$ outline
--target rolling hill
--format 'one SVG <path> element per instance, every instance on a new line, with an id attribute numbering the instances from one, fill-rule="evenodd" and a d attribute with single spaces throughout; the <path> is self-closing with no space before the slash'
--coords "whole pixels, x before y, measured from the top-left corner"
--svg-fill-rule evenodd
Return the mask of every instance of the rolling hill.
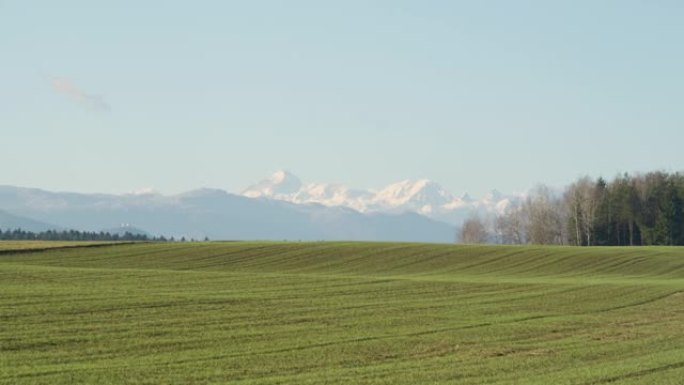
<path id="1" fill-rule="evenodd" d="M 205 383 L 258 384 L 538 384 L 678 384 L 684 376 L 684 326 L 681 303 L 684 293 L 684 250 L 680 248 L 588 248 L 504 246 L 467 246 L 403 243 L 308 242 L 211 242 L 195 243 L 114 245 L 85 248 L 60 248 L 13 255 L 11 251 L 0 256 L 0 307 L 3 326 L 0 330 L 0 383 L 24 384 Z"/>

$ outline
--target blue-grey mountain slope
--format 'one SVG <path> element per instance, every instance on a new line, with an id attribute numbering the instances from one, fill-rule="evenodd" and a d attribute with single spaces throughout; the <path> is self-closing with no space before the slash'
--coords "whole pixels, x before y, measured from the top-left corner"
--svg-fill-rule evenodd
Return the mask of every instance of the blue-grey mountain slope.
<path id="1" fill-rule="evenodd" d="M 0 210 L 0 230 L 6 231 L 7 230 L 21 229 L 34 232 L 40 232 L 50 230 L 57 230 L 61 227 L 19 216 Z"/>
<path id="2" fill-rule="evenodd" d="M 315 204 L 297 204 L 269 199 L 250 198 L 215 189 L 202 189 L 171 196 L 156 194 L 126 194 L 122 195 L 98 194 L 61 193 L 42 190 L 7 186 L 0 186 L 0 209 L 21 216 L 67 228 L 92 231 L 118 227 L 122 224 L 128 224 L 154 235 L 200 238 L 223 239 L 332 240 L 377 240 L 398 241 L 453 242 L 454 233 L 452 226 L 413 213 L 393 214 L 370 213 L 366 214 L 344 207 L 331 207 Z"/>

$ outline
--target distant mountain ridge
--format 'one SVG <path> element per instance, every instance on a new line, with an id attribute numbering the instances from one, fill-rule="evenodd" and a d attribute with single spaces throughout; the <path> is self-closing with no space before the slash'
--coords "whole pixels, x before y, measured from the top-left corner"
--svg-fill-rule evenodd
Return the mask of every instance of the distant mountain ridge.
<path id="1" fill-rule="evenodd" d="M 60 227 L 28 218 L 14 215 L 0 209 L 0 230 L 6 231 L 7 230 L 11 230 L 20 229 L 33 232 L 40 232 L 50 230 L 55 230 L 60 229 Z"/>
<path id="2" fill-rule="evenodd" d="M 339 206 L 351 208 L 364 213 L 394 213 L 413 212 L 458 226 L 473 212 L 484 214 L 500 214 L 510 205 L 523 199 L 523 195 L 505 195 L 495 190 L 480 199 L 474 200 L 466 193 L 456 196 L 437 183 L 428 179 L 406 180 L 388 185 L 378 190 L 365 190 L 351 189 L 344 185 L 319 183 L 303 183 L 298 177 L 287 171 L 281 170 L 242 191 L 242 195 L 247 197 L 279 200 L 299 204 L 308 204 L 315 203 L 327 206 Z"/>
<path id="3" fill-rule="evenodd" d="M 494 191 L 479 199 L 474 199 L 466 194 L 456 196 L 435 182 L 427 179 L 405 180 L 374 190 L 353 189 L 340 184 L 316 183 L 305 183 L 288 171 L 278 171 L 269 177 L 249 187 L 240 196 L 218 189 L 204 188 L 173 195 L 166 195 L 147 189 L 128 194 L 87 194 L 67 192 L 52 192 L 39 189 L 8 186 L 0 186 L 0 227 L 20 227 L 26 230 L 70 229 L 99 232 L 103 230 L 122 231 L 121 224 L 126 224 L 137 233 L 201 239 L 278 239 L 301 240 L 356 240 L 450 242 L 454 240 L 455 228 L 474 212 L 486 215 L 501 213 L 512 203 L 521 200 L 522 196 L 506 195 Z"/>
<path id="4" fill-rule="evenodd" d="M 385 241 L 453 242 L 455 228 L 445 223 L 412 213 L 393 214 L 374 212 L 363 213 L 344 206 L 331 207 L 319 204 L 298 204 L 272 199 L 254 199 L 229 193 L 219 189 L 200 189 L 169 196 L 151 192 L 118 195 L 108 194 L 87 194 L 63 192 L 52 192 L 40 189 L 9 186 L 0 186 L 0 209 L 11 219 L 27 230 L 47 230 L 34 227 L 44 223 L 47 227 L 99 232 L 103 229 L 117 229 L 122 224 L 127 224 L 139 231 L 155 236 L 159 235 L 200 239 L 271 240 L 360 240 Z"/>

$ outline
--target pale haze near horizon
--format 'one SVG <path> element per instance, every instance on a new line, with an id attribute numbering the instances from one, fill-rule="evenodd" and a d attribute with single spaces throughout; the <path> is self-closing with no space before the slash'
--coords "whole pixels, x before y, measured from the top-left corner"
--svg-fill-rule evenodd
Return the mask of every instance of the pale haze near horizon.
<path id="1" fill-rule="evenodd" d="M 287 169 L 308 182 L 337 182 L 360 188 L 374 188 L 406 178 L 431 178 L 457 194 L 465 192 L 478 196 L 493 188 L 505 192 L 522 192 L 541 182 L 557 187 L 583 175 L 612 177 L 619 172 L 683 170 L 684 114 L 684 49 L 684 4 L 674 1 L 379 2 L 353 1 L 325 4 L 321 2 L 113 2 L 103 6 L 87 1 L 31 2 L 0 0 L 0 46 L 3 50 L 0 89 L 1 183 L 66 191 L 122 193 L 148 187 L 170 194 L 202 187 L 216 187 L 235 192 L 279 169 Z"/>

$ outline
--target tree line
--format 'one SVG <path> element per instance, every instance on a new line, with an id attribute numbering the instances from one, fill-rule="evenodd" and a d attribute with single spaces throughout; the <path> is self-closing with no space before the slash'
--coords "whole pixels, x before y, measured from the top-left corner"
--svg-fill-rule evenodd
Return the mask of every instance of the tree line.
<path id="1" fill-rule="evenodd" d="M 122 234 L 105 232 L 92 232 L 72 230 L 62 230 L 64 231 L 51 230 L 36 232 L 28 231 L 20 229 L 11 229 L 3 231 L 0 228 L 0 240 L 34 240 L 57 241 L 158 241 L 163 242 L 171 240 L 164 237 L 149 237 L 149 235 L 126 232 Z"/>
<path id="2" fill-rule="evenodd" d="M 595 179 L 588 177 L 579 178 L 558 194 L 542 184 L 530 192 L 525 199 L 510 203 L 504 212 L 493 217 L 485 218 L 475 215 L 466 220 L 459 233 L 461 242 L 467 243 L 544 244 L 591 246 L 684 245 L 684 175 L 680 173 L 670 173 L 658 171 L 644 174 L 631 175 L 625 174 L 608 181 L 602 178 Z"/>

